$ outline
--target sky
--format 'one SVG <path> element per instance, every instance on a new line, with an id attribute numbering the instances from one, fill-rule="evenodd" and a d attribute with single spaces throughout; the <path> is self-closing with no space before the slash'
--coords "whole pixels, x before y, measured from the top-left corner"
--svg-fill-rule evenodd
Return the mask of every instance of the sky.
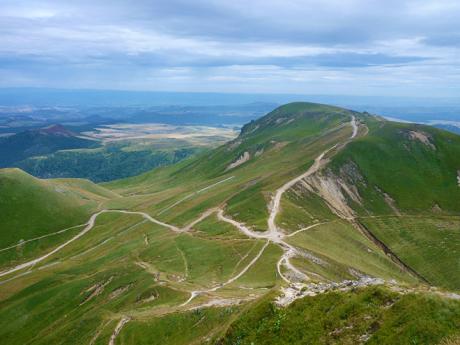
<path id="1" fill-rule="evenodd" d="M 33 87 L 202 92 L 330 94 L 374 96 L 431 97 L 460 97 L 460 0 L 420 0 L 203 0 L 54 0 L 0 0 L 0 87 Z"/>

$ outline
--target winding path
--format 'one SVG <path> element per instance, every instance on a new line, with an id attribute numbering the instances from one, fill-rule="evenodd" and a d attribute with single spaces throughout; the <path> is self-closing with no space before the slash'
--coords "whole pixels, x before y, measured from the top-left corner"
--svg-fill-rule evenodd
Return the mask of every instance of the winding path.
<path id="1" fill-rule="evenodd" d="M 325 155 L 334 149 L 339 145 L 337 144 L 321 153 L 315 160 L 312 166 L 304 173 L 287 182 L 276 191 L 271 203 L 269 219 L 268 220 L 268 228 L 271 233 L 275 234 L 280 233 L 276 225 L 275 220 L 280 208 L 281 198 L 284 193 L 296 184 L 305 178 L 315 173 L 325 164 L 324 157 Z M 355 138 L 358 132 L 358 126 L 356 122 L 356 119 L 353 115 L 350 124 L 353 129 L 352 135 L 349 140 Z"/>
<path id="2" fill-rule="evenodd" d="M 280 209 L 281 199 L 284 193 L 296 184 L 305 178 L 317 172 L 326 162 L 324 158 L 326 154 L 338 147 L 339 143 L 321 153 L 315 160 L 312 166 L 304 173 L 287 182 L 276 190 L 275 194 L 271 202 L 270 212 L 268 220 L 268 230 L 264 232 L 255 232 L 251 230 L 243 224 L 236 221 L 225 216 L 222 209 L 218 211 L 218 218 L 222 221 L 229 223 L 236 227 L 247 236 L 258 239 L 266 239 L 277 244 L 283 249 L 284 253 L 277 263 L 277 271 L 281 278 L 288 283 L 292 283 L 289 279 L 284 276 L 281 271 L 281 267 L 283 264 L 297 275 L 302 277 L 303 279 L 308 280 L 308 276 L 293 266 L 289 260 L 293 256 L 301 254 L 298 249 L 285 242 L 283 238 L 293 236 L 300 232 L 304 231 L 325 223 L 318 223 L 301 229 L 288 235 L 284 234 L 276 225 L 276 218 Z M 356 119 L 353 115 L 350 124 L 353 130 L 352 134 L 349 139 L 350 141 L 357 136 L 358 130 Z"/>
<path id="3" fill-rule="evenodd" d="M 250 263 L 246 266 L 236 275 L 225 282 L 220 284 L 214 288 L 202 290 L 195 290 L 191 292 L 191 295 L 189 299 L 179 306 L 181 307 L 185 306 L 188 304 L 197 296 L 204 293 L 214 292 L 223 287 L 232 283 L 238 279 L 246 273 L 258 260 L 262 255 L 266 248 L 270 242 L 271 241 L 266 241 L 266 242 L 257 255 L 252 259 Z"/>
<path id="4" fill-rule="evenodd" d="M 139 215 L 151 222 L 156 224 L 167 228 L 175 232 L 181 233 L 188 230 L 192 227 L 189 225 L 187 225 L 183 228 L 179 228 L 173 225 L 168 224 L 160 221 L 152 217 L 148 214 L 144 212 L 135 211 L 119 210 L 108 210 L 104 209 L 92 215 L 87 223 L 79 226 L 86 225 L 84 229 L 76 235 L 70 239 L 49 252 L 37 258 L 27 262 L 18 265 L 10 269 L 0 272 L 0 277 L 7 275 L 26 268 L 31 267 L 55 254 L 90 231 L 94 227 L 96 219 L 100 215 L 104 213 L 119 213 L 126 214 Z M 204 219 L 203 215 L 201 215 L 199 219 Z M 190 224 L 196 224 L 197 221 L 195 221 Z"/>
<path id="5" fill-rule="evenodd" d="M 284 234 L 276 225 L 276 218 L 280 209 L 281 199 L 284 193 L 301 180 L 317 172 L 325 163 L 324 157 L 329 152 L 338 147 L 338 143 L 323 152 L 316 158 L 312 166 L 304 173 L 287 182 L 277 189 L 270 205 L 270 212 L 268 220 L 268 230 L 264 232 L 255 232 L 251 230 L 243 224 L 225 216 L 223 210 L 213 208 L 208 210 L 202 214 L 194 221 L 182 228 L 163 222 L 154 218 L 145 212 L 122 210 L 102 210 L 92 215 L 86 224 L 85 228 L 75 236 L 46 254 L 35 259 L 19 265 L 7 270 L 0 272 L 0 277 L 16 272 L 25 268 L 31 267 L 55 254 L 90 231 L 94 227 L 97 217 L 104 213 L 117 213 L 139 215 L 151 222 L 179 233 L 188 231 L 196 224 L 207 217 L 214 212 L 217 212 L 218 219 L 233 225 L 248 237 L 256 239 L 266 239 L 265 243 L 255 257 L 237 274 L 223 283 L 209 289 L 191 291 L 190 298 L 178 307 L 186 306 L 197 296 L 204 293 L 214 292 L 221 288 L 234 282 L 246 273 L 260 258 L 271 241 L 277 244 L 285 251 L 277 263 L 277 270 L 279 275 L 286 283 L 291 284 L 292 282 L 282 274 L 281 267 L 283 264 L 296 275 L 305 280 L 309 280 L 309 277 L 292 265 L 289 259 L 294 256 L 302 254 L 297 249 L 283 240 L 284 237 L 289 237 L 324 223 L 315 224 L 297 231 L 289 235 Z M 113 345 L 118 335 L 125 324 L 130 321 L 130 317 L 124 316 L 119 321 L 113 332 L 109 341 L 109 345 Z M 161 213 L 175 206 L 181 202 L 207 189 L 233 178 L 232 176 L 187 196 L 161 211 Z M 350 123 L 353 129 L 352 135 L 349 140 L 355 138 L 358 132 L 358 128 L 355 117 L 353 115 Z"/>
<path id="6" fill-rule="evenodd" d="M 7 275 L 25 268 L 33 266 L 38 263 L 46 259 L 61 250 L 69 244 L 80 238 L 92 229 L 94 225 L 96 219 L 98 215 L 102 214 L 105 211 L 100 211 L 92 215 L 89 220 L 85 228 L 78 234 L 46 254 L 40 257 L 22 264 L 16 266 L 10 269 L 0 272 L 0 277 Z"/>
<path id="7" fill-rule="evenodd" d="M 19 265 L 7 270 L 0 272 L 0 277 L 16 272 L 25 268 L 31 267 L 55 254 L 90 231 L 94 227 L 96 219 L 100 214 L 107 213 L 117 213 L 139 215 L 151 222 L 179 233 L 190 230 L 193 226 L 216 211 L 220 220 L 231 224 L 237 228 L 243 233 L 249 237 L 256 239 L 266 239 L 267 241 L 259 252 L 247 266 L 242 269 L 239 273 L 225 282 L 211 289 L 191 291 L 191 297 L 183 305 L 188 304 L 195 297 L 200 294 L 208 292 L 213 292 L 235 281 L 248 271 L 251 266 L 259 259 L 270 242 L 276 243 L 283 249 L 284 253 L 277 264 L 278 272 L 285 282 L 290 282 L 281 274 L 281 265 L 284 263 L 288 269 L 299 275 L 303 275 L 305 279 L 308 278 L 304 273 L 299 271 L 289 262 L 289 258 L 298 254 L 298 250 L 284 241 L 283 238 L 292 236 L 300 232 L 325 223 L 315 224 L 297 231 L 289 235 L 285 235 L 276 225 L 275 221 L 280 209 L 280 205 L 283 194 L 301 180 L 317 172 L 325 163 L 324 158 L 327 153 L 336 148 L 338 143 L 323 152 L 316 158 L 312 166 L 304 173 L 287 182 L 276 191 L 271 203 L 270 214 L 268 220 L 268 230 L 264 232 L 254 232 L 244 225 L 236 221 L 225 216 L 223 210 L 213 208 L 208 210 L 202 214 L 194 221 L 182 228 L 163 222 L 154 218 L 145 212 L 122 210 L 102 210 L 92 215 L 83 230 L 69 240 L 65 242 L 46 254 L 35 259 Z M 354 130 L 349 140 L 355 138 L 358 132 L 358 128 L 355 117 L 353 115 L 350 124 Z M 227 178 L 190 195 L 191 196 L 233 178 L 233 176 Z M 174 203 L 171 207 L 175 207 Z"/>
<path id="8" fill-rule="evenodd" d="M 23 245 L 27 243 L 28 243 L 42 239 L 53 236 L 61 234 L 76 228 L 85 226 L 87 223 L 85 224 L 81 224 L 70 227 L 51 233 L 37 237 L 26 240 L 22 240 L 18 243 L 4 248 L 0 249 L 0 252 L 6 251 Z"/>

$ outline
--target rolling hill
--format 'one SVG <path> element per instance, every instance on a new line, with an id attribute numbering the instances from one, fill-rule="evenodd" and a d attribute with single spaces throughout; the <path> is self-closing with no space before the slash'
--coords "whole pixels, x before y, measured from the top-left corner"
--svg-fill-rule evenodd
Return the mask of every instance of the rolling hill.
<path id="1" fill-rule="evenodd" d="M 397 124 L 372 115 L 335 107 L 310 103 L 290 103 L 244 126 L 237 138 L 218 148 L 173 165 L 156 169 L 138 176 L 97 185 L 81 180 L 37 180 L 17 170 L 2 171 L 9 176 L 10 215 L 4 218 L 18 228 L 38 224 L 29 234 L 8 234 L 9 227 L 1 225 L 1 231 L 13 241 L 35 235 L 40 227 L 50 232 L 76 224 L 85 225 L 32 257 L 22 257 L 16 249 L 4 260 L 4 270 L 0 274 L 0 339 L 10 344 L 283 344 L 435 344 L 457 340 L 460 318 L 460 283 L 457 278 L 460 244 L 460 206 L 459 202 L 460 137 L 438 129 L 411 124 Z M 32 213 L 36 219 L 23 219 Z"/>
<path id="2" fill-rule="evenodd" d="M 72 132 L 60 125 L 55 125 L 36 130 L 29 130 L 10 136 L 0 138 L 0 167 L 17 167 L 36 177 L 43 178 L 84 178 L 96 182 L 105 182 L 137 175 L 158 167 L 172 164 L 204 151 L 219 146 L 234 136 L 234 131 L 230 128 L 223 128 L 185 125 L 181 126 L 173 126 L 162 124 L 116 124 L 108 124 L 79 134 Z"/>
<path id="3" fill-rule="evenodd" d="M 76 134 L 68 130 L 61 125 L 57 124 L 43 128 L 24 131 L 7 137 L 0 137 L 0 167 L 9 167 L 13 164 L 29 157 L 47 154 L 55 152 L 59 150 L 94 147 L 99 146 L 94 141 L 78 137 Z"/>
<path id="4" fill-rule="evenodd" d="M 80 225 L 86 222 L 91 214 L 97 210 L 99 202 L 116 197 L 115 193 L 105 190 L 89 181 L 77 179 L 43 180 L 38 179 L 18 169 L 0 169 L 0 207 L 2 211 L 0 215 L 1 230 L 0 235 L 0 265 L 11 264 L 17 261 L 26 259 L 47 250 L 67 237 L 81 230 Z M 59 234 L 50 235 L 62 230 L 67 230 Z M 13 250 L 2 250 L 9 247 Z"/>
<path id="5" fill-rule="evenodd" d="M 460 289 L 460 282 L 454 273 L 460 271 L 460 262 L 455 254 L 459 250 L 460 190 L 458 179 L 460 163 L 460 137 L 456 135 L 427 126 L 376 121 L 368 123 L 368 134 L 357 139 L 335 155 L 325 169 L 315 177 L 308 181 L 312 190 L 326 200 L 332 211 L 342 217 L 354 217 L 354 222 L 367 234 L 384 245 L 425 280 L 433 284 L 455 289 Z M 303 191 L 299 188 L 296 194 L 307 198 L 311 191 Z"/>

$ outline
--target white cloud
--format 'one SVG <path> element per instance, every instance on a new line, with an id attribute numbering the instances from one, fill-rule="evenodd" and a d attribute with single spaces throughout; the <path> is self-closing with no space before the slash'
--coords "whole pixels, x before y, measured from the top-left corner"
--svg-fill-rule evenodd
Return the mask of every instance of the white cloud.
<path id="1" fill-rule="evenodd" d="M 125 1 L 102 1 L 77 0 L 70 3 L 54 0 L 35 1 L 29 0 L 4 0 L 0 5 L 0 74 L 2 86 L 44 85 L 58 87 L 72 84 L 84 87 L 95 86 L 103 88 L 121 85 L 131 88 L 158 89 L 164 87 L 181 90 L 188 87 L 197 90 L 297 92 L 374 94 L 389 93 L 412 95 L 452 95 L 459 91 L 460 48 L 447 38 L 460 32 L 460 5 L 459 1 L 409 0 L 402 1 L 334 0 L 257 0 L 249 1 L 198 0 L 192 3 L 187 0 Z M 435 46 L 428 43 L 440 38 L 444 44 Z"/>

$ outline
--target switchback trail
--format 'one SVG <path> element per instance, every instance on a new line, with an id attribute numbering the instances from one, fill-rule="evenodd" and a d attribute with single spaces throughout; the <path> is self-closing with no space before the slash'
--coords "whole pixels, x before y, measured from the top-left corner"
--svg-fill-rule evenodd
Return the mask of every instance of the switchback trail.
<path id="1" fill-rule="evenodd" d="M 289 263 L 289 258 L 299 253 L 296 248 L 286 243 L 283 239 L 286 235 L 277 228 L 275 221 L 276 217 L 279 212 L 280 204 L 282 195 L 299 181 L 317 172 L 324 164 L 324 156 L 339 145 L 337 144 L 322 152 L 315 160 L 313 165 L 304 173 L 287 182 L 277 190 L 271 204 L 270 213 L 268 221 L 268 230 L 264 232 L 254 232 L 242 224 L 234 220 L 225 217 L 222 210 L 218 210 L 218 218 L 236 227 L 243 233 L 249 237 L 257 239 L 265 239 L 268 241 L 261 250 L 251 262 L 237 275 L 226 282 L 216 287 L 207 290 L 193 291 L 190 298 L 184 305 L 189 303 L 196 295 L 206 292 L 212 292 L 236 280 L 241 276 L 259 259 L 269 242 L 277 243 L 285 252 L 278 263 L 278 270 L 281 276 L 280 266 L 284 262 L 288 268 L 292 269 L 294 267 Z M 216 211 L 216 209 L 210 209 L 189 224 L 182 228 L 157 220 L 145 212 L 122 210 L 102 210 L 92 215 L 83 230 L 75 236 L 46 254 L 35 259 L 19 265 L 7 270 L 0 272 L 0 277 L 7 275 L 26 268 L 31 267 L 55 254 L 90 231 L 94 227 L 96 219 L 100 214 L 107 213 L 117 213 L 139 215 L 151 222 L 169 229 L 177 233 L 188 231 L 194 225 Z M 355 117 L 353 115 L 350 124 L 354 130 L 349 140 L 355 138 L 358 132 L 358 128 Z M 192 194 L 192 195 L 212 187 L 233 177 L 233 176 L 216 183 Z M 303 231 L 309 228 L 305 228 L 298 231 Z M 300 274 L 300 271 L 295 272 Z"/>
<path id="2" fill-rule="evenodd" d="M 242 232 L 248 236 L 257 239 L 266 239 L 277 244 L 283 249 L 284 253 L 277 263 L 277 271 L 281 278 L 288 283 L 293 283 L 281 273 L 281 267 L 283 264 L 297 275 L 308 281 L 309 278 L 306 274 L 298 270 L 290 263 L 289 259 L 294 256 L 303 254 L 298 249 L 284 241 L 283 238 L 292 236 L 302 231 L 304 231 L 324 223 L 315 224 L 297 231 L 289 235 L 284 234 L 276 225 L 276 218 L 279 212 L 282 195 L 297 183 L 309 176 L 315 173 L 324 166 L 325 162 L 324 158 L 326 154 L 338 147 L 338 143 L 324 151 L 316 158 L 312 166 L 304 173 L 287 182 L 278 189 L 276 191 L 271 203 L 270 214 L 268 220 L 268 230 L 264 232 L 255 232 L 246 227 L 245 225 L 238 222 L 225 216 L 222 209 L 218 211 L 218 218 L 221 220 L 231 224 L 236 227 Z M 342 144 L 345 144 L 356 137 L 358 132 L 358 127 L 356 119 L 353 115 L 350 124 L 353 130 L 352 134 L 348 140 Z"/>
<path id="3" fill-rule="evenodd" d="M 266 248 L 270 242 L 271 241 L 267 241 L 258 253 L 251 261 L 248 265 L 247 265 L 236 275 L 225 282 L 220 284 L 217 286 L 213 288 L 202 290 L 197 290 L 191 291 L 191 295 L 189 299 L 182 304 L 181 303 L 180 307 L 186 306 L 188 304 L 197 296 L 204 293 L 214 292 L 223 287 L 230 284 L 238 279 L 246 273 L 258 260 L 262 255 Z"/>
<path id="4" fill-rule="evenodd" d="M 61 250 L 69 244 L 73 242 L 81 237 L 93 228 L 97 216 L 105 211 L 100 211 L 92 215 L 89 220 L 85 228 L 75 236 L 69 240 L 65 242 L 46 254 L 40 257 L 22 264 L 16 266 L 10 269 L 0 272 L 0 277 L 7 275 L 25 268 L 33 266 L 38 263 L 46 259 Z"/>
<path id="5" fill-rule="evenodd" d="M 87 223 L 84 229 L 76 235 L 70 239 L 49 252 L 37 258 L 24 263 L 18 265 L 10 269 L 5 270 L 0 273 L 0 277 L 7 275 L 26 268 L 31 267 L 55 254 L 90 231 L 94 227 L 96 219 L 100 215 L 104 213 L 118 213 L 135 215 L 139 215 L 151 222 L 156 224 L 167 228 L 175 232 L 179 233 L 187 231 L 191 228 L 191 225 L 187 225 L 183 228 L 179 228 L 173 225 L 168 224 L 160 221 L 154 218 L 148 214 L 144 212 L 135 211 L 119 210 L 109 210 L 102 210 L 92 215 Z M 204 219 L 203 215 L 201 215 L 199 219 Z M 191 223 L 193 226 L 197 221 Z M 204 213 L 209 215 L 211 213 Z"/>

